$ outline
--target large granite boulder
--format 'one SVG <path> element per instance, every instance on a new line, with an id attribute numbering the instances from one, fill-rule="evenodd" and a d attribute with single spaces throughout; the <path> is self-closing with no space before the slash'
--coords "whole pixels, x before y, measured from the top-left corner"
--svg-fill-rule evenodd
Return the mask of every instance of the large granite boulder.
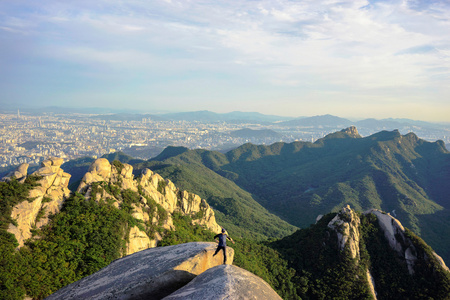
<path id="1" fill-rule="evenodd" d="M 231 265 L 222 265 L 210 269 L 198 276 L 188 284 L 170 295 L 164 298 L 164 300 L 172 300 L 181 299 L 186 300 L 211 299 L 252 299 L 259 300 L 282 299 L 263 279 L 241 268 Z"/>
<path id="2" fill-rule="evenodd" d="M 223 256 L 219 255 L 213 256 L 216 247 L 216 243 L 194 242 L 179 245 L 147 249 L 119 259 L 97 272 L 63 288 L 46 298 L 47 300 L 59 299 L 160 299 L 172 293 L 189 282 L 198 275 L 211 268 L 222 264 Z M 234 255 L 234 250 L 227 246 L 228 263 L 232 263 Z"/>

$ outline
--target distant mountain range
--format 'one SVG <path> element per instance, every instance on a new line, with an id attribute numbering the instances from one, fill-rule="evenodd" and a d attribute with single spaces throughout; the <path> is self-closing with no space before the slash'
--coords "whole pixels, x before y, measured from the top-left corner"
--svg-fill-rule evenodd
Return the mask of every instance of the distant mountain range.
<path id="1" fill-rule="evenodd" d="M 235 131 L 230 132 L 230 136 L 235 137 L 248 139 L 255 138 L 261 139 L 262 138 L 273 138 L 282 137 L 282 135 L 281 134 L 269 129 L 265 129 L 255 130 L 247 128 L 246 128 Z"/>
<path id="2" fill-rule="evenodd" d="M 87 114 L 98 114 L 93 118 L 106 120 L 129 121 L 139 121 L 146 117 L 158 121 L 169 120 L 178 121 L 221 122 L 240 122 L 271 123 L 275 123 L 282 126 L 302 126 L 346 127 L 354 125 L 360 129 L 364 127 L 391 129 L 395 129 L 404 126 L 417 126 L 429 128 L 435 128 L 450 127 L 450 122 L 446 124 L 421 121 L 403 118 L 388 118 L 379 120 L 371 118 L 357 121 L 353 121 L 343 118 L 328 114 L 308 117 L 304 116 L 298 117 L 291 117 L 261 114 L 257 112 L 247 112 L 235 111 L 227 113 L 216 113 L 208 110 L 198 111 L 172 113 L 164 112 L 142 113 L 142 110 L 126 109 L 113 109 L 104 107 L 84 108 L 71 108 L 54 106 L 46 107 L 26 107 L 22 108 L 16 105 L 9 104 L 0 108 L 0 113 L 16 113 L 18 108 L 22 113 L 37 114 L 49 113 L 58 114 L 68 114 L 72 113 Z"/>
<path id="3" fill-rule="evenodd" d="M 299 126 L 304 127 L 311 126 L 342 127 L 342 128 L 350 126 L 352 123 L 351 121 L 346 119 L 334 116 L 327 114 L 327 115 L 308 117 L 304 117 L 295 119 L 280 123 L 277 125 L 292 126 Z"/>
<path id="4" fill-rule="evenodd" d="M 145 118 L 157 121 L 178 121 L 201 122 L 238 122 L 243 123 L 247 122 L 266 123 L 271 123 L 291 119 L 288 117 L 266 115 L 255 112 L 243 112 L 217 113 L 209 111 L 196 111 L 192 112 L 169 113 L 161 114 L 139 114 L 127 113 L 105 114 L 100 114 L 91 118 L 106 120 L 129 121 L 140 121 Z"/>
<path id="5" fill-rule="evenodd" d="M 216 113 L 209 111 L 196 111 L 192 112 L 171 113 L 163 114 L 137 114 L 129 113 L 107 114 L 100 114 L 91 118 L 106 120 L 129 121 L 138 121 L 147 118 L 157 121 L 221 122 L 236 123 L 253 123 L 257 124 L 274 125 L 281 127 L 312 127 L 316 128 L 321 127 L 325 129 L 334 129 L 336 130 L 348 127 L 352 125 L 356 126 L 363 135 L 368 135 L 381 130 L 390 130 L 407 128 L 416 129 L 429 129 L 431 130 L 444 129 L 450 130 L 450 124 L 441 124 L 415 120 L 407 119 L 395 119 L 391 118 L 378 120 L 371 118 L 357 121 L 353 121 L 343 118 L 335 116 L 329 114 L 309 117 L 304 117 L 294 118 L 270 115 L 266 115 L 255 112 L 244 112 Z"/>

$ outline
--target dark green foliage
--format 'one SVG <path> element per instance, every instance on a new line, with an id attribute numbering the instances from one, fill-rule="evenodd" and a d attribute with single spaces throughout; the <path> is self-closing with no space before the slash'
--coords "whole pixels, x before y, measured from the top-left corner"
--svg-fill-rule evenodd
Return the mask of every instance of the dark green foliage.
<path id="1" fill-rule="evenodd" d="M 289 263 L 289 264 L 296 272 L 294 283 L 297 288 L 298 295 L 303 299 L 371 299 L 365 272 L 367 271 L 368 257 L 361 257 L 360 261 L 351 258 L 350 251 L 346 248 L 341 252 L 338 247 L 336 233 L 327 227 L 327 225 L 335 215 L 329 214 L 321 219 L 317 224 L 305 229 L 300 230 L 288 237 L 276 242 L 272 243 L 272 247 L 278 250 Z"/>
<path id="2" fill-rule="evenodd" d="M 102 158 L 106 158 L 109 162 L 114 164 L 114 161 L 118 161 L 122 163 L 132 164 L 136 164 L 142 162 L 143 162 L 143 160 L 134 158 L 124 153 L 119 151 L 114 153 L 108 154 L 103 155 Z"/>
<path id="3" fill-rule="evenodd" d="M 199 225 L 192 225 L 192 218 L 177 212 L 173 214 L 173 222 L 175 227 L 175 231 L 167 231 L 165 232 L 163 240 L 158 243 L 158 246 L 164 246 L 175 245 L 183 243 L 193 242 L 200 241 L 213 241 L 214 233 L 208 230 Z"/>
<path id="4" fill-rule="evenodd" d="M 122 171 L 124 167 L 123 163 L 118 160 L 114 160 L 112 163 L 112 165 L 116 168 L 118 173 L 121 174 Z"/>
<path id="5" fill-rule="evenodd" d="M 21 299 L 24 297 L 26 290 L 21 284 L 20 274 L 27 272 L 20 263 L 21 259 L 19 255 L 14 255 L 15 249 L 18 245 L 17 241 L 13 234 L 7 232 L 10 223 L 15 224 L 15 220 L 11 219 L 12 208 L 16 205 L 24 201 L 28 201 L 28 196 L 29 190 L 33 188 L 36 184 L 38 177 L 29 176 L 22 185 L 14 178 L 9 182 L 0 182 L 0 299 Z"/>
<path id="6" fill-rule="evenodd" d="M 21 280 L 24 284 L 28 295 L 39 299 L 74 281 L 78 280 L 104 267 L 121 256 L 125 242 L 124 237 L 130 222 L 130 216 L 125 212 L 103 202 L 86 201 L 82 195 L 78 194 L 66 200 L 60 213 L 52 217 L 51 223 L 39 232 L 40 239 L 28 242 L 26 247 L 21 248 L 19 253 L 23 258 L 24 267 L 29 270 Z"/>
<path id="7" fill-rule="evenodd" d="M 28 194 L 30 189 L 37 185 L 37 182 L 40 178 L 36 176 L 28 176 L 23 184 L 19 183 L 14 177 L 10 182 L 0 182 L 0 230 L 6 230 L 10 223 L 14 222 L 11 217 L 12 208 L 23 201 L 28 200 Z"/>
<path id="8" fill-rule="evenodd" d="M 414 275 L 409 275 L 408 269 L 405 260 L 400 257 L 388 244 L 381 229 L 379 228 L 377 220 L 374 215 L 361 216 L 361 232 L 366 244 L 371 263 L 370 269 L 375 281 L 375 285 L 379 299 L 450 299 L 450 273 L 441 267 L 434 256 L 431 248 L 407 228 L 404 235 L 411 240 L 416 251 L 417 258 L 414 268 Z"/>
<path id="9" fill-rule="evenodd" d="M 373 214 L 361 217 L 361 228 L 362 236 L 365 242 L 371 261 L 371 273 L 374 279 L 377 292 L 380 299 L 408 299 L 409 292 L 408 291 L 409 287 L 408 286 L 413 284 L 412 278 L 408 274 L 408 270 L 405 262 L 401 260 L 396 252 L 391 248 L 387 242 L 383 232 L 379 227 L 377 219 Z"/>
<path id="10" fill-rule="evenodd" d="M 422 240 L 422 239 L 406 228 L 405 230 L 405 234 L 412 242 L 415 248 L 417 257 L 418 259 L 415 264 L 414 269 L 415 272 L 413 278 L 416 287 L 420 287 L 411 291 L 417 299 L 433 298 L 434 299 L 450 299 L 450 273 L 442 268 L 436 257 L 435 258 L 433 249 Z"/>
<path id="11" fill-rule="evenodd" d="M 428 143 L 411 133 L 402 136 L 398 131 L 383 131 L 364 138 L 341 130 L 315 142 L 276 143 L 270 146 L 245 144 L 225 154 L 213 151 L 199 150 L 166 151 L 146 165 L 171 180 L 178 186 L 196 193 L 207 200 L 215 210 L 218 221 L 228 228 L 232 229 L 240 236 L 263 239 L 264 235 L 278 238 L 289 233 L 280 234 L 268 220 L 269 214 L 253 205 L 255 200 L 265 208 L 296 226 L 305 227 L 313 223 L 317 215 L 337 210 L 348 204 L 362 211 L 373 208 L 389 212 L 395 211 L 396 217 L 404 224 L 420 235 L 443 255 L 444 259 L 449 260 L 449 242 L 445 237 L 445 245 L 436 236 L 435 231 L 448 233 L 450 226 L 444 217 L 435 222 L 434 215 L 448 215 L 450 210 L 450 155 L 441 142 Z M 258 225 L 253 225 L 254 218 L 260 220 Z M 243 232 L 242 227 L 249 229 L 250 233 Z M 254 216 L 251 223 L 246 220 Z"/>
<path id="12" fill-rule="evenodd" d="M 270 213 L 254 200 L 251 194 L 239 188 L 236 184 L 202 165 L 202 161 L 206 163 L 212 167 L 221 161 L 221 154 L 215 156 L 216 152 L 203 151 L 199 149 L 196 153 L 184 151 L 187 156 L 181 156 L 163 163 L 155 162 L 150 162 L 133 166 L 138 170 L 149 168 L 158 173 L 165 178 L 170 179 L 179 188 L 197 194 L 208 202 L 215 211 L 217 222 L 234 233 L 234 236 L 262 240 L 268 237 L 281 237 L 292 233 L 295 228 L 279 218 Z M 204 157 L 196 155 L 201 153 L 205 153 Z"/>
<path id="13" fill-rule="evenodd" d="M 61 168 L 66 172 L 72 175 L 71 176 L 69 183 L 69 188 L 71 191 L 75 191 L 78 187 L 84 174 L 87 172 L 90 166 L 95 159 L 91 157 L 82 157 L 84 158 L 80 158 L 68 161 L 61 165 Z"/>
<path id="14" fill-rule="evenodd" d="M 189 151 L 189 149 L 185 147 L 181 147 L 169 146 L 163 150 L 159 155 L 154 158 L 155 160 L 160 161 L 164 160 L 171 157 L 174 157 L 183 153 Z"/>
<path id="15" fill-rule="evenodd" d="M 161 180 L 158 182 L 157 191 L 160 193 L 164 195 L 165 195 L 166 192 L 165 189 L 167 185 L 167 182 L 165 180 Z"/>
<path id="16" fill-rule="evenodd" d="M 6 231 L 10 218 L 11 210 L 13 206 L 27 199 L 29 189 L 34 186 L 37 178 L 29 177 L 23 185 L 14 180 L 9 183 L 0 183 L 1 205 L 2 210 L 0 234 L 0 299 L 22 299 L 25 294 L 36 299 L 41 299 L 60 288 L 95 272 L 122 256 L 129 228 L 140 223 L 130 215 L 131 204 L 139 200 L 139 195 L 129 190 L 120 190 L 119 196 L 125 204 L 122 210 L 102 201 L 98 202 L 92 200 L 86 201 L 82 195 L 76 194 L 67 199 L 59 213 L 51 217 L 48 225 L 34 231 L 39 238 L 30 240 L 18 251 L 14 251 L 18 244 L 14 236 Z M 103 186 L 99 184 L 95 187 L 100 190 Z M 46 211 L 42 210 L 37 217 L 41 215 Z M 109 188 L 112 186 L 104 185 Z"/>
<path id="17" fill-rule="evenodd" d="M 287 262 L 278 251 L 274 249 L 262 242 L 257 242 L 249 240 L 242 240 L 238 239 L 231 247 L 235 250 L 234 264 L 242 268 L 247 270 L 260 277 L 272 286 L 273 289 L 284 299 L 300 299 L 298 291 L 300 288 L 296 283 L 295 274 L 295 270 L 289 267 Z"/>

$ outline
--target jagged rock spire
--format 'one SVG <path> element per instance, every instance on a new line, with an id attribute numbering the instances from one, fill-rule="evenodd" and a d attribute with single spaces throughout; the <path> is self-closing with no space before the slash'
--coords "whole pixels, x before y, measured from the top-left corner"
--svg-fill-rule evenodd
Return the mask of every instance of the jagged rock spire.
<path id="1" fill-rule="evenodd" d="M 343 132 L 349 135 L 354 137 L 359 138 L 361 137 L 356 127 L 356 126 L 351 125 L 353 126 L 351 126 L 345 129 L 341 130 L 341 132 Z"/>

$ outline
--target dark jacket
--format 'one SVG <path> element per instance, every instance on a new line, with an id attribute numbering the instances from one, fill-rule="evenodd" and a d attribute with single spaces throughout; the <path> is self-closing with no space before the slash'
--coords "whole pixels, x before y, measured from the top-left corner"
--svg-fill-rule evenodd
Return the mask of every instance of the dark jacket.
<path id="1" fill-rule="evenodd" d="M 226 247 L 226 241 L 227 239 L 231 241 L 232 241 L 232 239 L 224 233 L 221 233 L 217 234 L 214 238 L 214 239 L 218 238 L 219 239 L 219 243 L 218 246 L 221 247 Z"/>

